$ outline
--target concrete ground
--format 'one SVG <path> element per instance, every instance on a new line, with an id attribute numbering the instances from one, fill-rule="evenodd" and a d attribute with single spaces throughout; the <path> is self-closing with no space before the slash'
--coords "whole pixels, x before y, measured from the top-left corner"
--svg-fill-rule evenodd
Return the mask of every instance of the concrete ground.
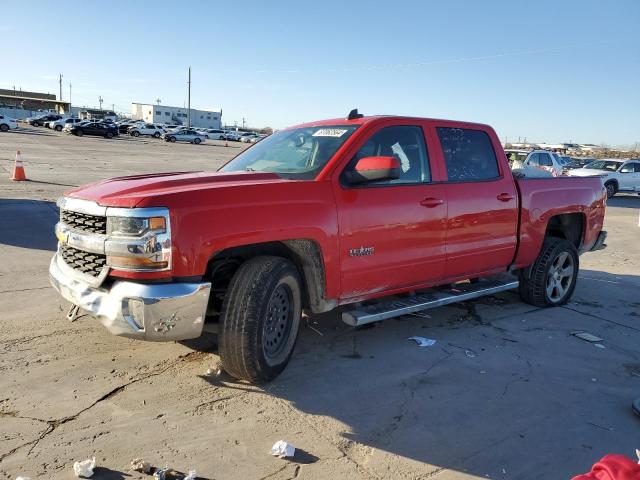
<path id="1" fill-rule="evenodd" d="M 96 456 L 96 479 L 150 478 L 127 469 L 131 460 L 139 456 L 159 467 L 169 466 L 184 472 L 193 467 L 206 479 L 436 478 L 440 480 L 483 478 L 506 479 L 564 479 L 583 471 L 611 451 L 632 456 L 640 443 L 640 421 L 629 408 L 633 398 L 640 396 L 640 288 L 639 197 L 621 196 L 610 201 L 606 219 L 609 249 L 584 255 L 578 286 L 572 302 L 562 308 L 538 309 L 522 303 L 513 292 L 428 312 L 430 317 L 409 316 L 357 330 L 344 326 L 335 314 L 326 314 L 303 329 L 292 362 L 280 378 L 262 387 L 204 375 L 217 358 L 215 336 L 209 335 L 190 343 L 148 343 L 113 337 L 95 320 L 85 316 L 72 323 L 64 319 L 68 306 L 48 284 L 47 266 L 56 245 L 52 230 L 58 216 L 54 201 L 67 188 L 103 178 L 132 173 L 215 168 L 241 149 L 240 143 L 227 148 L 219 141 L 200 146 L 163 143 L 152 139 L 72 137 L 43 129 L 27 129 L 0 135 L 0 479 L 15 479 L 18 475 L 50 479 L 73 479 L 72 462 Z M 299 449 L 291 461 L 269 456 L 270 445 L 283 438 Z M 16 149 L 21 149 L 29 182 L 15 183 L 8 180 Z M 603 338 L 602 349 L 569 334 L 581 329 Z M 434 347 L 421 348 L 405 339 L 415 334 L 438 340 Z"/>

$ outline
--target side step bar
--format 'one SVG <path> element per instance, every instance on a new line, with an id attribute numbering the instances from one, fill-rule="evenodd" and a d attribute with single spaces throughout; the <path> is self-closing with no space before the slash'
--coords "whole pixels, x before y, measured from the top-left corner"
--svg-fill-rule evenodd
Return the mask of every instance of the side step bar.
<path id="1" fill-rule="evenodd" d="M 382 300 L 377 303 L 366 305 L 360 305 L 356 308 L 342 313 L 342 321 L 351 326 L 357 326 L 413 313 L 419 311 L 429 309 L 493 294 L 504 291 L 514 289 L 519 286 L 519 281 L 510 279 L 482 280 L 476 283 L 455 284 L 453 288 L 442 290 L 432 290 L 409 297 L 389 300 Z"/>

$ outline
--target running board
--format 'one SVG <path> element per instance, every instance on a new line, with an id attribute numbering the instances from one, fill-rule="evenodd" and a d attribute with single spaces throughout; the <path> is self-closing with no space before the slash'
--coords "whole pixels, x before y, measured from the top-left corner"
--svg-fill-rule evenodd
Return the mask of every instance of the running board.
<path id="1" fill-rule="evenodd" d="M 342 321 L 351 326 L 358 326 L 437 307 L 468 300 L 517 288 L 520 281 L 500 279 L 502 280 L 483 280 L 476 283 L 455 284 L 454 287 L 443 290 L 432 290 L 404 298 L 398 298 L 367 305 L 361 305 L 354 309 L 342 313 Z"/>

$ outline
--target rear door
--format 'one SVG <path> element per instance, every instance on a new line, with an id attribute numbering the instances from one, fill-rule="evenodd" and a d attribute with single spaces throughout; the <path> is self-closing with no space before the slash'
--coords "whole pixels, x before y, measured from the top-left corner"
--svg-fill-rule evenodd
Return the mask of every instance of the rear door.
<path id="1" fill-rule="evenodd" d="M 446 222 L 446 205 L 443 186 L 432 181 L 433 171 L 426 145 L 423 127 L 420 123 L 408 125 L 391 125 L 387 123 L 379 127 L 362 139 L 355 154 L 341 172 L 340 181 L 334 183 L 334 187 L 338 216 L 342 299 L 347 300 L 404 287 L 424 284 L 441 278 L 444 272 L 445 255 L 444 246 Z M 354 186 L 344 181 L 345 173 L 353 169 L 357 160 L 370 156 L 395 156 L 401 163 L 401 175 L 399 179 L 375 182 Z"/>
<path id="2" fill-rule="evenodd" d="M 624 166 L 620 168 L 618 176 L 619 186 L 619 190 L 632 191 L 640 191 L 640 162 L 632 161 L 624 164 Z"/>
<path id="3" fill-rule="evenodd" d="M 440 149 L 437 153 L 443 157 L 447 179 L 444 185 L 448 211 L 448 225 L 446 239 L 446 261 L 445 272 L 447 278 L 486 273 L 497 268 L 506 268 L 512 261 L 516 250 L 518 217 L 518 199 L 515 183 L 505 161 L 498 161 L 498 155 L 502 155 L 501 147 L 491 129 L 473 125 L 466 128 L 435 124 Z"/>

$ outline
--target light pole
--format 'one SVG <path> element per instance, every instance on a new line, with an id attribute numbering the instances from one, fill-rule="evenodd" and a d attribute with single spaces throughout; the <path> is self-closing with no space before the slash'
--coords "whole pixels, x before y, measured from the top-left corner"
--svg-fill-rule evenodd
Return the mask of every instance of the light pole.
<path id="1" fill-rule="evenodd" d="M 191 67 L 189 67 L 188 74 L 188 112 L 187 127 L 190 128 L 191 126 L 191 114 L 190 103 L 191 83 Z"/>
<path id="2" fill-rule="evenodd" d="M 101 96 L 100 95 L 98 99 L 100 106 L 100 110 L 102 110 L 102 106 L 103 100 Z"/>

